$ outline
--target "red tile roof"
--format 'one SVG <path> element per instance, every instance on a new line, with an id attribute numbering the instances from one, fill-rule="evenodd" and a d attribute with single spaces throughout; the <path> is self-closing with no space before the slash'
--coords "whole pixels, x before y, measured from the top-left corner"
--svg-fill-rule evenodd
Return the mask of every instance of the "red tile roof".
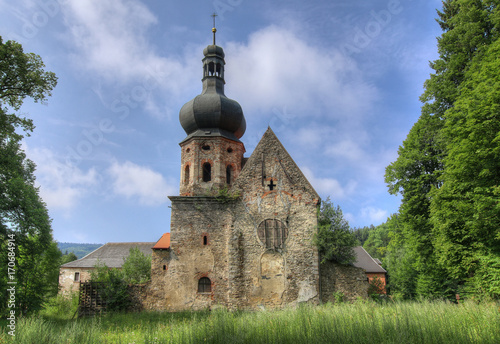
<path id="1" fill-rule="evenodd" d="M 152 248 L 155 249 L 169 249 L 170 247 L 170 233 L 164 233 L 162 236 L 156 243 Z"/>

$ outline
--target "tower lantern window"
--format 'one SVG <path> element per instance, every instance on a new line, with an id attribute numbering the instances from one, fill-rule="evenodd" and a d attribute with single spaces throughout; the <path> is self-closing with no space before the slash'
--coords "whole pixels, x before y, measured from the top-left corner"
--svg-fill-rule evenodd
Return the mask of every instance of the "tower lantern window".
<path id="1" fill-rule="evenodd" d="M 203 182 L 207 182 L 211 181 L 211 164 L 208 162 L 207 162 L 203 164 Z"/>

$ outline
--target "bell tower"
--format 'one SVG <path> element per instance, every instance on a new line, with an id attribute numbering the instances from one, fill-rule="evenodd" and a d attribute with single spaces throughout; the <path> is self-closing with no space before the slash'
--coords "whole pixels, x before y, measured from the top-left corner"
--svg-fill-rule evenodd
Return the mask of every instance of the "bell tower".
<path id="1" fill-rule="evenodd" d="M 243 155 L 245 151 L 243 143 L 239 140 L 244 134 L 246 127 L 246 123 L 241 106 L 234 100 L 227 98 L 224 93 L 224 75 L 225 55 L 223 49 L 215 44 L 215 26 L 212 30 L 214 37 L 212 45 L 208 45 L 203 51 L 204 56 L 202 60 L 203 66 L 202 93 L 182 106 L 179 115 L 179 121 L 188 136 L 180 143 L 181 151 L 181 169 L 180 196 L 199 196 L 208 195 L 224 187 L 230 187 L 242 168 Z"/>

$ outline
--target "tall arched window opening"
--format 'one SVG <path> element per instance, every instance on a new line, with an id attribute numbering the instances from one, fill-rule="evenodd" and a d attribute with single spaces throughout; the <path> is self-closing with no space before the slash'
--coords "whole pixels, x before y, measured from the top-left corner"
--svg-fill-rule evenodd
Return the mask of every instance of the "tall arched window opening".
<path id="1" fill-rule="evenodd" d="M 203 164 L 203 182 L 207 182 L 211 181 L 211 164 L 208 162 L 207 162 Z"/>
<path id="2" fill-rule="evenodd" d="M 284 243 L 287 237 L 288 231 L 285 225 L 281 221 L 274 219 L 268 219 L 261 222 L 258 228 L 258 235 L 261 242 L 265 244 L 266 248 L 271 249 L 279 249 L 283 248 Z"/>
<path id="3" fill-rule="evenodd" d="M 232 170 L 233 170 L 231 165 L 228 165 L 226 169 L 226 182 L 227 184 L 231 184 L 232 182 Z"/>
<path id="4" fill-rule="evenodd" d="M 190 167 L 188 164 L 185 168 L 184 173 L 184 183 L 186 186 L 189 182 L 190 176 Z"/>
<path id="5" fill-rule="evenodd" d="M 207 277 L 203 277 L 199 279 L 198 284 L 198 292 L 201 293 L 210 293 L 211 291 L 211 280 Z"/>

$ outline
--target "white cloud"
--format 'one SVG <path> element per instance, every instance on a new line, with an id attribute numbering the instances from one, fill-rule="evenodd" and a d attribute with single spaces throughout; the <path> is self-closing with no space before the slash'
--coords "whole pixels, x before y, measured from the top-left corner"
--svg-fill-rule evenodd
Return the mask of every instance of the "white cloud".
<path id="1" fill-rule="evenodd" d="M 345 139 L 336 143 L 331 145 L 326 149 L 325 153 L 330 156 L 338 158 L 342 158 L 343 160 L 360 161 L 367 161 L 367 155 L 364 150 L 360 145 L 359 142 L 352 139 Z"/>
<path id="2" fill-rule="evenodd" d="M 331 178 L 321 178 L 315 177 L 311 169 L 307 167 L 302 167 L 301 169 L 304 174 L 309 181 L 320 195 L 320 196 L 325 197 L 330 196 L 332 200 L 338 201 L 339 200 L 344 199 L 351 195 L 355 192 L 357 185 L 355 181 L 351 180 L 343 187 L 339 181 L 335 179 Z"/>
<path id="3" fill-rule="evenodd" d="M 368 206 L 370 207 L 365 207 L 361 209 L 361 216 L 364 220 L 366 219 L 370 223 L 380 223 L 386 220 L 388 216 L 388 212 L 385 210 L 374 207 Z"/>
<path id="4" fill-rule="evenodd" d="M 97 172 L 94 168 L 84 171 L 74 166 L 66 164 L 50 150 L 46 148 L 32 148 L 25 147 L 27 152 L 27 156 L 36 163 L 37 167 L 35 172 L 37 184 L 40 185 L 40 193 L 43 200 L 47 205 L 49 209 L 59 208 L 60 209 L 70 209 L 76 206 L 81 199 L 88 195 L 92 188 L 98 184 L 100 178 Z"/>
<path id="5" fill-rule="evenodd" d="M 268 115 L 273 108 L 289 107 L 301 117 L 322 116 L 329 118 L 350 118 L 362 115 L 369 107 L 376 95 L 375 89 L 363 80 L 360 72 L 351 60 L 342 55 L 340 51 L 315 46 L 300 38 L 292 32 L 276 26 L 270 26 L 252 34 L 247 44 L 233 43 L 227 44 L 227 68 L 226 77 L 231 96 L 245 104 L 246 111 L 264 111 Z"/>
<path id="6" fill-rule="evenodd" d="M 190 89 L 197 75 L 199 81 L 199 68 L 195 68 L 194 63 L 199 63 L 199 56 L 189 56 L 170 58 L 158 55 L 155 48 L 148 39 L 149 29 L 158 23 L 158 19 L 142 2 L 135 0 L 102 1 L 98 0 L 84 0 L 80 1 L 68 1 L 63 7 L 65 23 L 70 33 L 68 40 L 76 49 L 72 60 L 77 61 L 81 67 L 95 73 L 96 76 L 112 83 L 121 82 L 135 82 L 137 89 L 130 89 L 132 97 L 137 93 L 137 97 L 142 98 L 140 87 L 150 91 L 158 87 L 165 89 L 174 97 L 185 93 L 186 89 Z"/>
<path id="7" fill-rule="evenodd" d="M 122 164 L 115 161 L 107 171 L 113 180 L 112 184 L 112 188 L 115 194 L 129 198 L 137 199 L 141 205 L 154 206 L 167 202 L 167 196 L 174 194 L 176 190 L 171 183 L 167 183 L 161 174 L 146 167 L 140 166 L 128 161 Z"/>

